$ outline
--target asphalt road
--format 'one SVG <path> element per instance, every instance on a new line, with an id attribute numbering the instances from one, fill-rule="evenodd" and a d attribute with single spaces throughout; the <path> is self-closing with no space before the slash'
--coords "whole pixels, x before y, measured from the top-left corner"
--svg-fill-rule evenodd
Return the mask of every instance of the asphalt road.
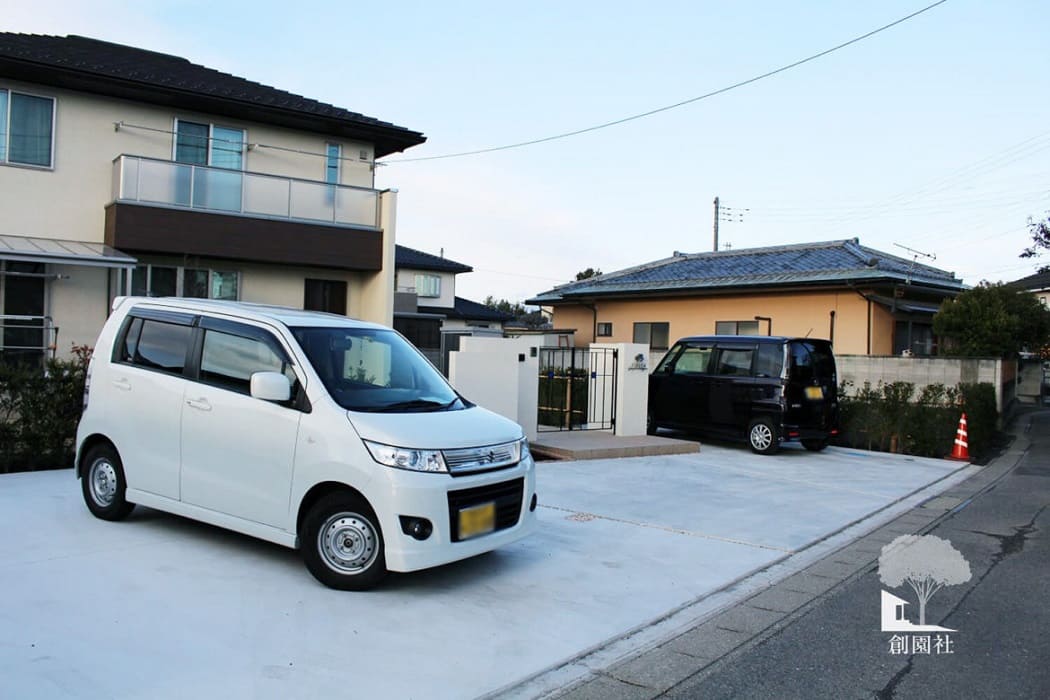
<path id="1" fill-rule="evenodd" d="M 663 698 L 875 698 L 879 700 L 921 698 L 1050 698 L 1050 486 L 1050 411 L 1028 415 L 1030 448 L 1010 474 L 926 532 L 948 540 L 968 560 L 973 576 L 968 582 L 939 590 L 928 602 L 926 623 L 958 630 L 950 633 L 951 651 L 910 654 L 891 654 L 891 632 L 880 631 L 880 588 L 914 601 L 914 594 L 906 588 L 890 589 L 881 583 L 876 565 L 863 575 L 834 590 L 794 621 L 759 643 L 722 659 L 719 663 L 671 688 Z"/>

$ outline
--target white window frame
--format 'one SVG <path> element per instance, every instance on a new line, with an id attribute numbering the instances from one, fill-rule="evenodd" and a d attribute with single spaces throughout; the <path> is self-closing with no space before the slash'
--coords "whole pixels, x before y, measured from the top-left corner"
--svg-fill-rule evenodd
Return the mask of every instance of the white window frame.
<path id="1" fill-rule="evenodd" d="M 6 87 L 0 87 L 0 92 L 7 92 L 7 112 L 5 116 L 6 132 L 4 136 L 5 141 L 3 153 L 3 158 L 0 158 L 0 165 L 29 168 L 41 170 L 54 170 L 56 157 L 55 147 L 56 143 L 57 108 L 57 98 L 49 95 L 20 90 L 16 90 Z M 14 162 L 10 162 L 10 135 L 12 130 L 11 119 L 12 94 L 16 94 L 50 100 L 52 104 L 51 115 L 51 129 L 50 160 L 48 165 Z"/>
<path id="2" fill-rule="evenodd" d="M 442 290 L 441 276 L 436 274 L 426 273 L 421 273 L 414 274 L 414 280 L 417 297 L 422 298 L 440 298 Z M 426 282 L 433 279 L 436 292 L 430 293 L 429 289 L 424 289 L 424 285 L 419 282 Z"/>

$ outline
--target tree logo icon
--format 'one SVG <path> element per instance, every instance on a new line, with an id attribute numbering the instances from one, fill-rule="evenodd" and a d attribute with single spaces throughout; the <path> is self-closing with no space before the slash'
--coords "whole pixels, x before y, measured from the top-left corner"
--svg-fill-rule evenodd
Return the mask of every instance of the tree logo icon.
<path id="1" fill-rule="evenodd" d="M 944 586 L 960 584 L 970 580 L 972 576 L 969 564 L 963 556 L 948 540 L 934 536 L 903 535 L 882 548 L 878 563 L 880 579 L 887 587 L 895 588 L 907 583 L 917 597 L 920 621 L 917 625 L 908 620 L 903 610 L 908 601 L 883 590 L 881 612 L 882 631 L 955 631 L 948 628 L 926 624 L 926 607 L 931 597 Z"/>

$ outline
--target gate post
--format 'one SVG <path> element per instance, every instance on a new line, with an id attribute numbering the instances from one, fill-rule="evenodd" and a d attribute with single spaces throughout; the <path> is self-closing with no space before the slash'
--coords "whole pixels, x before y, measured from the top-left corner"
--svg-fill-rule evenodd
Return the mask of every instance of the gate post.
<path id="1" fill-rule="evenodd" d="M 614 434 L 620 436 L 641 436 L 646 434 L 646 420 L 648 399 L 649 355 L 649 348 L 647 344 L 627 343 L 611 343 L 607 344 L 590 344 L 591 349 L 606 348 L 618 350 L 618 358 L 616 363 L 615 420 Z"/>

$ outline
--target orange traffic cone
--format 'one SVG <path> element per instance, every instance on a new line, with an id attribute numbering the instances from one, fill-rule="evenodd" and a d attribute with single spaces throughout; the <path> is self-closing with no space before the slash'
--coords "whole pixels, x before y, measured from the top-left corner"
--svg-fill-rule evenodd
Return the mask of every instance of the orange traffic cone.
<path id="1" fill-rule="evenodd" d="M 953 460 L 964 461 L 969 461 L 968 443 L 967 422 L 965 413 L 962 413 L 952 451 L 948 458 Z"/>

